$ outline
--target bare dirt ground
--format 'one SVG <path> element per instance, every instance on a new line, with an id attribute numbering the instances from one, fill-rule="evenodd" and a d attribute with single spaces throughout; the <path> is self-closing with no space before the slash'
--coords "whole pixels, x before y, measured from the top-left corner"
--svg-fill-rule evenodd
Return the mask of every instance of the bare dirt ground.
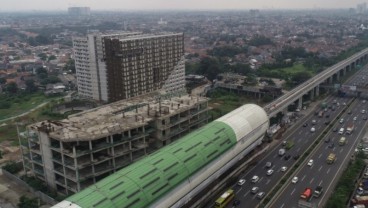
<path id="1" fill-rule="evenodd" d="M 9 180 L 8 178 L 3 175 L 1 169 L 0 170 L 0 208 L 16 208 L 19 201 L 20 197 L 24 195 L 30 198 L 35 198 L 35 196 L 24 187 L 19 185 L 13 181 Z M 20 160 L 21 159 L 21 155 L 19 147 L 17 147 L 11 146 L 11 143 L 7 141 L 0 143 L 0 149 L 3 155 L 3 157 L 0 161 L 0 166 L 4 165 L 8 162 L 13 161 L 15 162 Z"/>

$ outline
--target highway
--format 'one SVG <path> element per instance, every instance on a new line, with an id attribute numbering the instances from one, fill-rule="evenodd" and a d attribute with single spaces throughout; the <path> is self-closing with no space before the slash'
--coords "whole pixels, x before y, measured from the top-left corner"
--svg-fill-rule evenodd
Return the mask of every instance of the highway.
<path id="1" fill-rule="evenodd" d="M 270 207 L 296 207 L 301 193 L 305 189 L 307 185 L 314 189 L 318 185 L 323 185 L 325 193 L 317 200 L 313 200 L 319 204 L 321 200 L 326 200 L 329 193 L 332 181 L 336 181 L 336 174 L 340 171 L 343 161 L 347 162 L 350 156 L 355 148 L 357 139 L 363 126 L 366 122 L 363 118 L 361 111 L 362 107 L 368 109 L 368 101 L 365 105 L 359 98 L 356 102 L 351 104 L 352 113 L 341 116 L 346 120 L 341 124 L 337 121 L 335 125 L 329 131 L 328 137 L 332 140 L 328 143 L 321 141 L 320 146 L 317 146 L 317 150 L 308 157 L 306 163 L 310 159 L 314 159 L 314 163 L 311 168 L 305 164 L 292 176 L 298 176 L 299 180 L 297 184 L 289 184 L 281 194 Z M 235 191 L 237 199 L 241 200 L 240 207 L 257 207 L 261 200 L 251 191 L 253 187 L 259 187 L 258 193 L 263 192 L 268 194 L 274 186 L 278 184 L 285 173 L 280 170 L 284 166 L 290 169 L 296 161 L 293 157 L 297 155 L 302 155 L 304 152 L 328 126 L 324 123 L 327 121 L 333 122 L 343 109 L 349 107 L 342 104 L 349 104 L 353 99 L 350 97 L 335 97 L 331 96 L 324 100 L 330 106 L 334 106 L 335 110 L 329 109 L 321 119 L 313 112 L 321 108 L 318 106 L 308 114 L 301 118 L 303 121 L 291 132 L 282 140 L 293 140 L 295 145 L 281 158 L 278 154 L 279 149 L 283 147 L 281 143 L 271 150 L 260 160 L 256 166 L 238 178 L 247 180 L 242 186 L 235 184 L 232 187 Z M 345 135 L 349 142 L 344 146 L 340 147 L 337 143 L 341 136 L 336 132 L 332 132 L 333 128 L 344 126 L 346 130 L 347 123 L 351 123 L 354 117 L 357 117 L 355 132 L 351 135 Z M 368 75 L 368 70 L 365 68 L 356 73 L 347 83 L 350 84 L 356 83 L 364 77 Z M 335 163 L 331 165 L 327 165 L 326 161 L 327 155 L 331 152 L 337 152 L 337 159 Z M 265 173 L 269 170 L 265 167 L 267 162 L 272 162 L 273 174 L 269 176 Z M 252 183 L 251 178 L 255 175 L 259 176 L 260 180 L 256 183 Z M 315 128 L 315 132 L 311 133 L 312 120 L 316 120 Z M 327 147 L 331 143 L 336 145 L 332 148 Z M 286 155 L 290 155 L 290 159 L 284 160 Z M 326 114 L 331 115 L 326 119 Z M 336 100 L 336 104 L 333 104 L 333 100 Z M 292 204 L 289 203 L 292 197 Z M 368 116 L 367 112 L 364 116 Z M 308 126 L 304 126 L 305 122 Z"/>
<path id="2" fill-rule="evenodd" d="M 265 192 L 267 195 L 271 189 L 277 184 L 285 172 L 281 172 L 281 167 L 285 166 L 289 168 L 297 161 L 293 157 L 297 155 L 302 155 L 307 148 L 312 144 L 320 133 L 327 127 L 324 123 L 327 120 L 332 120 L 344 109 L 342 103 L 346 103 L 352 98 L 337 98 L 331 97 L 326 100 L 330 105 L 334 99 L 340 103 L 340 107 L 336 107 L 335 111 L 329 110 L 330 118 L 316 118 L 312 114 L 302 118 L 304 122 L 300 124 L 300 128 L 296 128 L 287 138 L 283 140 L 290 140 L 294 142 L 294 146 L 289 150 L 286 153 L 282 158 L 278 154 L 279 149 L 282 148 L 281 142 L 277 147 L 272 150 L 261 160 L 258 163 L 255 167 L 240 177 L 240 178 L 246 179 L 246 183 L 241 186 L 234 184 L 233 187 L 236 193 L 236 198 L 240 200 L 242 204 L 248 207 L 255 207 L 260 203 L 260 199 L 256 198 L 256 195 L 251 193 L 252 187 L 259 187 L 259 192 Z M 275 172 L 270 176 L 266 175 L 267 170 L 265 166 L 267 162 L 272 162 L 272 168 Z M 259 176 L 260 180 L 256 183 L 252 183 L 251 178 L 255 175 Z M 315 131 L 313 134 L 310 130 L 312 126 L 312 120 L 316 120 Z M 285 156 L 290 155 L 290 159 L 285 160 Z M 305 122 L 309 125 L 305 127 L 302 126 Z"/>
<path id="3" fill-rule="evenodd" d="M 361 113 L 361 109 L 368 109 L 368 104 L 361 101 L 358 98 L 350 108 L 352 112 L 351 114 L 346 113 L 340 118 L 344 118 L 344 123 L 336 122 L 335 127 L 339 128 L 343 127 L 346 129 L 347 124 L 351 123 L 355 123 L 355 131 L 350 135 L 345 134 L 340 136 L 337 132 L 332 132 L 333 127 L 326 136 L 332 139 L 330 142 L 321 142 L 315 152 L 309 156 L 305 162 L 297 172 L 292 176 L 296 176 L 300 179 L 296 184 L 292 184 L 290 180 L 288 181 L 288 185 L 279 197 L 268 207 L 277 207 L 282 208 L 297 207 L 300 195 L 304 190 L 307 187 L 314 189 L 319 185 L 323 187 L 325 191 L 321 197 L 317 198 L 313 198 L 309 201 L 317 206 L 315 207 L 321 207 L 321 202 L 327 200 L 329 195 L 331 192 L 330 188 L 332 184 L 337 182 L 338 176 L 339 173 L 348 162 L 350 158 L 354 153 L 355 148 L 359 140 L 365 132 L 364 126 L 367 124 L 367 120 L 363 120 L 363 116 L 367 115 Z M 334 164 L 327 164 L 326 161 L 329 153 L 336 153 L 337 159 Z M 339 145 L 338 142 L 342 136 L 346 137 L 348 143 L 342 146 Z M 314 161 L 312 166 L 307 166 L 307 162 L 311 159 Z M 336 145 L 332 148 L 329 146 L 332 142 Z M 354 117 L 358 117 L 356 121 L 353 120 Z"/>
<path id="4" fill-rule="evenodd" d="M 327 79 L 340 70 L 346 67 L 353 61 L 357 60 L 361 56 L 368 53 L 368 49 L 366 49 L 336 64 L 328 68 L 295 88 L 286 94 L 278 98 L 265 106 L 264 107 L 268 115 L 271 117 L 275 115 L 287 106 L 289 105 L 300 97 L 308 92 L 313 88 L 327 80 Z"/>

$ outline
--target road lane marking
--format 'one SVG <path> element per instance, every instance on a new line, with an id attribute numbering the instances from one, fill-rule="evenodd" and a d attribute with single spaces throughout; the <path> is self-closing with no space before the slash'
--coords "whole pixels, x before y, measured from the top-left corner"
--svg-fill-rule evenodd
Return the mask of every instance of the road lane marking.
<path id="1" fill-rule="evenodd" d="M 327 171 L 327 175 L 330 171 L 330 167 Z"/>
<path id="2" fill-rule="evenodd" d="M 320 187 L 323 182 L 323 180 L 321 180 L 319 184 Z"/>
<path id="3" fill-rule="evenodd" d="M 284 202 L 280 208 L 283 208 L 285 204 Z"/>
<path id="4" fill-rule="evenodd" d="M 266 184 L 270 184 L 268 183 L 272 180 L 268 179 L 266 183 Z"/>
<path id="5" fill-rule="evenodd" d="M 339 152 L 341 153 L 343 150 L 343 148 L 341 148 Z"/>
<path id="6" fill-rule="evenodd" d="M 295 188 L 294 188 L 290 195 L 293 195 L 294 191 L 295 193 Z"/>
<path id="7" fill-rule="evenodd" d="M 235 193 L 237 194 L 243 189 L 241 188 Z"/>
<path id="8" fill-rule="evenodd" d="M 325 151 L 328 147 L 327 145 L 325 148 Z"/>
<path id="9" fill-rule="evenodd" d="M 300 147 L 295 151 L 298 152 L 299 152 L 301 148 Z"/>
<path id="10" fill-rule="evenodd" d="M 314 180 L 314 178 L 312 178 L 310 182 L 311 185 Z"/>
<path id="11" fill-rule="evenodd" d="M 247 191 L 244 195 L 244 197 L 250 193 L 250 191 Z"/>
<path id="12" fill-rule="evenodd" d="M 303 176 L 301 181 L 303 181 L 305 179 L 306 175 Z"/>
<path id="13" fill-rule="evenodd" d="M 318 169 L 318 171 L 322 171 L 320 170 L 324 167 L 322 166 Z"/>
<path id="14" fill-rule="evenodd" d="M 261 182 L 263 178 L 264 177 L 261 177 L 258 182 Z"/>
<path id="15" fill-rule="evenodd" d="M 298 135 L 302 134 L 303 131 L 300 131 L 298 134 L 300 134 Z"/>
<path id="16" fill-rule="evenodd" d="M 274 158 L 278 157 L 277 156 L 276 153 L 273 157 Z"/>
<path id="17" fill-rule="evenodd" d="M 318 158 L 321 158 L 322 154 L 323 153 L 321 153 Z"/>

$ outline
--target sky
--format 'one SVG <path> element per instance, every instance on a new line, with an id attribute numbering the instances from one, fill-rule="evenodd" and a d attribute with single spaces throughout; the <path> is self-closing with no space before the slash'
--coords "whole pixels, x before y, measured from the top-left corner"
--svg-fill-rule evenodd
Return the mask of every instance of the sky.
<path id="1" fill-rule="evenodd" d="M 87 6 L 91 8 L 91 10 L 164 10 L 187 9 L 206 9 L 210 10 L 217 9 L 215 10 L 224 9 L 302 9 L 325 8 L 349 8 L 353 7 L 356 8 L 356 5 L 363 2 L 362 0 L 0 0 L 1 5 L 0 7 L 0 11 L 21 11 L 44 10 L 62 10 L 66 11 L 68 7 L 75 6 Z"/>

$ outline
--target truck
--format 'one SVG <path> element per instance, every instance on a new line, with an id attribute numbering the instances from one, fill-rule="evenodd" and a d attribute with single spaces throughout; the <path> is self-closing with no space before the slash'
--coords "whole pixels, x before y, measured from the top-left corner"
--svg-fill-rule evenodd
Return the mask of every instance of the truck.
<path id="1" fill-rule="evenodd" d="M 327 102 L 322 102 L 321 105 L 322 110 L 323 109 L 327 108 Z"/>
<path id="2" fill-rule="evenodd" d="M 322 193 L 323 191 L 323 187 L 321 186 L 317 186 L 313 194 L 313 196 L 318 198 Z"/>
<path id="3" fill-rule="evenodd" d="M 300 198 L 305 200 L 307 201 L 311 198 L 312 194 L 313 193 L 311 188 L 306 188 L 302 193 L 300 196 Z"/>
<path id="4" fill-rule="evenodd" d="M 324 113 L 324 110 L 320 110 L 318 114 L 318 117 L 323 117 Z"/>
<path id="5" fill-rule="evenodd" d="M 366 205 L 367 207 L 368 203 L 368 196 L 361 196 L 357 195 L 352 199 L 351 200 L 351 204 L 352 206 L 357 205 Z"/>
<path id="6" fill-rule="evenodd" d="M 288 140 L 285 146 L 286 151 L 287 150 L 291 149 L 294 145 L 294 142 L 290 140 Z"/>
<path id="7" fill-rule="evenodd" d="M 346 134 L 350 135 L 350 133 L 351 135 L 354 129 L 354 125 L 355 124 L 351 123 L 347 126 L 346 133 Z"/>
<path id="8" fill-rule="evenodd" d="M 331 164 L 335 162 L 336 158 L 336 154 L 332 153 L 330 153 L 327 158 L 326 162 L 328 163 L 326 164 Z"/>
<path id="9" fill-rule="evenodd" d="M 339 145 L 342 146 L 346 144 L 347 142 L 345 137 L 341 137 L 339 141 Z"/>

